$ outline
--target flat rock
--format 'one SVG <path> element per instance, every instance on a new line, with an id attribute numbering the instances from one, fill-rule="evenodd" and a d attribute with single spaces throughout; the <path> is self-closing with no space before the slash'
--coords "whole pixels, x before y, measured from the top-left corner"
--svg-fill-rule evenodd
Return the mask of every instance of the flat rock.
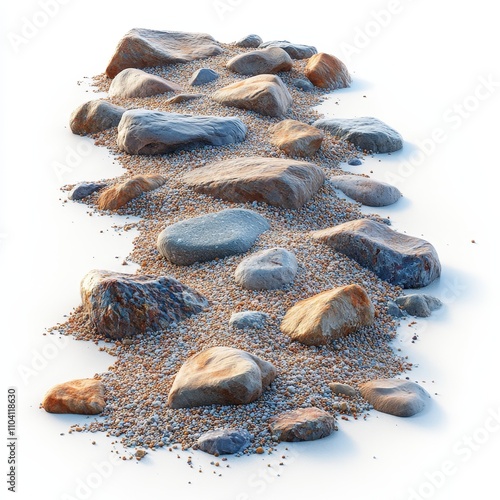
<path id="1" fill-rule="evenodd" d="M 361 384 L 359 388 L 362 396 L 367 401 L 373 406 L 375 410 L 397 416 L 404 417 L 412 416 L 422 411 L 426 406 L 430 397 L 427 391 L 419 385 L 411 381 L 400 379 L 378 379 Z"/>
<path id="2" fill-rule="evenodd" d="M 128 68 L 140 68 L 160 66 L 171 64 L 188 62 L 221 54 L 223 49 L 214 38 L 207 34 L 170 31 L 161 31 L 135 28 L 129 31 L 120 41 L 106 69 L 106 75 L 113 79 L 121 70 Z"/>
<path id="3" fill-rule="evenodd" d="M 381 207 L 390 205 L 398 201 L 402 194 L 396 187 L 386 183 L 362 176 L 354 175 L 340 175 L 331 178 L 332 185 L 354 200 L 364 205 L 374 207 Z"/>
<path id="4" fill-rule="evenodd" d="M 189 94 L 185 93 L 181 93 L 183 94 L 178 94 L 170 98 L 165 101 L 165 104 L 176 104 L 186 102 L 193 100 L 198 99 L 204 96 L 204 94 L 200 93 L 191 93 Z"/>
<path id="5" fill-rule="evenodd" d="M 257 311 L 243 311 L 241 312 L 233 313 L 229 321 L 229 325 L 234 328 L 239 329 L 246 329 L 250 328 L 259 330 L 264 328 L 269 318 L 269 314 Z"/>
<path id="6" fill-rule="evenodd" d="M 270 419 L 269 426 L 272 437 L 275 441 L 296 442 L 317 440 L 328 436 L 336 429 L 334 416 L 321 409 L 313 407 L 302 408 L 286 412 Z"/>
<path id="7" fill-rule="evenodd" d="M 237 267 L 235 273 L 236 282 L 243 288 L 253 290 L 270 290 L 280 288 L 292 282 L 297 272 L 297 259 L 293 253 L 283 248 L 272 248 L 258 252 L 243 259 Z"/>
<path id="8" fill-rule="evenodd" d="M 262 49 L 270 47 L 278 47 L 286 51 L 291 58 L 299 60 L 306 59 L 311 57 L 317 53 L 317 49 L 313 46 L 292 43 L 285 40 L 286 41 L 268 41 L 260 44 L 258 49 Z"/>
<path id="9" fill-rule="evenodd" d="M 324 171 L 319 167 L 309 162 L 278 158 L 256 157 L 242 157 L 225 160 L 192 170 L 184 176 L 184 181 L 196 191 L 229 201 L 240 202 L 257 201 L 280 207 L 298 209 L 315 195 L 325 180 Z"/>
<path id="10" fill-rule="evenodd" d="M 111 97 L 129 98 L 140 97 L 147 97 L 168 92 L 177 92 L 182 91 L 182 87 L 175 83 L 162 78 L 158 76 L 147 73 L 139 69 L 132 68 L 128 68 L 123 70 L 115 76 L 111 83 L 108 94 Z"/>
<path id="11" fill-rule="evenodd" d="M 355 388 L 347 384 L 345 384 L 337 382 L 333 382 L 328 384 L 332 392 L 336 395 L 341 395 L 349 397 L 355 397 L 357 393 Z"/>
<path id="12" fill-rule="evenodd" d="M 201 68 L 194 72 L 189 81 L 189 85 L 193 86 L 197 86 L 206 84 L 214 81 L 219 78 L 219 74 L 215 71 L 209 68 Z"/>
<path id="13" fill-rule="evenodd" d="M 293 66 L 293 61 L 286 51 L 278 47 L 269 47 L 269 48 L 252 51 L 237 55 L 229 60 L 226 65 L 227 69 L 236 73 L 249 76 L 264 74 L 274 74 L 283 71 L 290 71 Z"/>
<path id="14" fill-rule="evenodd" d="M 43 408 L 49 413 L 94 415 L 102 412 L 106 404 L 104 387 L 101 381 L 94 379 L 77 379 L 54 386 L 45 394 L 42 404 Z"/>
<path id="15" fill-rule="evenodd" d="M 276 369 L 272 364 L 244 351 L 230 347 L 212 347 L 196 354 L 188 359 L 182 366 L 176 376 L 168 397 L 168 405 L 172 408 L 188 408 L 215 404 L 226 405 L 247 404 L 259 398 L 264 390 L 276 378 Z"/>
<path id="16" fill-rule="evenodd" d="M 324 53 L 318 53 L 309 58 L 304 73 L 305 75 L 316 87 L 332 89 L 336 89 L 349 87 L 351 82 L 351 77 L 345 64 L 339 59 L 332 55 Z"/>
<path id="17" fill-rule="evenodd" d="M 88 315 L 91 325 L 96 329 L 98 333 L 114 339 L 120 339 L 126 337 L 131 337 L 148 332 L 161 330 L 207 308 L 209 302 L 200 293 L 169 276 L 131 275 L 101 270 L 92 270 L 83 279 L 80 286 L 83 309 Z"/>
<path id="18" fill-rule="evenodd" d="M 246 252 L 255 242 L 259 235 L 270 227 L 268 221 L 258 213 L 245 209 L 227 209 L 222 211 L 185 220 L 166 227 L 159 235 L 157 241 L 157 248 L 161 255 L 171 262 L 178 265 L 188 265 L 198 262 L 202 262 Z"/>
<path id="19" fill-rule="evenodd" d="M 250 445 L 252 438 L 251 434 L 247 430 L 241 429 L 233 429 L 227 428 L 225 429 L 218 429 L 206 432 L 198 438 L 197 443 L 199 449 L 207 453 L 217 456 L 231 454 L 235 454 L 241 452 Z"/>
<path id="20" fill-rule="evenodd" d="M 431 315 L 432 311 L 439 309 L 442 305 L 442 303 L 438 298 L 425 294 L 411 294 L 396 298 L 395 303 L 407 313 L 416 317 L 427 317 Z"/>
<path id="21" fill-rule="evenodd" d="M 383 223 L 367 219 L 361 219 L 344 223 L 334 227 L 318 231 L 312 233 L 312 237 L 326 244 L 336 251 L 346 255 L 373 272 L 382 279 L 403 288 L 418 288 L 425 287 L 441 275 L 441 266 L 436 250 L 430 243 L 422 239 L 396 232 Z"/>
<path id="22" fill-rule="evenodd" d="M 361 150 L 374 153 L 388 153 L 400 150 L 403 146 L 403 140 L 400 134 L 395 130 L 377 118 L 371 117 L 361 117 L 357 118 L 334 119 L 330 118 L 317 120 L 313 125 L 316 127 L 326 130 L 335 136 L 345 139 Z"/>
<path id="23" fill-rule="evenodd" d="M 293 85 L 300 90 L 305 91 L 310 91 L 314 90 L 314 86 L 308 79 L 298 78 L 292 81 Z"/>
<path id="24" fill-rule="evenodd" d="M 246 135 L 247 128 L 239 118 L 210 116 L 195 116 L 182 114 L 136 109 L 124 113 L 118 127 L 117 145 L 119 149 L 131 154 L 162 154 L 172 152 L 181 149 L 190 149 L 202 147 L 206 145 L 220 146 L 243 141 Z"/>
<path id="25" fill-rule="evenodd" d="M 280 327 L 281 331 L 295 340 L 307 345 L 324 345 L 335 339 L 340 338 L 355 332 L 362 327 L 370 325 L 374 322 L 374 306 L 364 288 L 356 284 L 352 284 L 325 291 L 298 302 L 286 312 Z"/>
<path id="26" fill-rule="evenodd" d="M 223 105 L 230 106 L 253 111 L 266 116 L 278 117 L 284 115 L 288 110 L 292 104 L 292 98 L 286 86 L 280 78 L 276 75 L 257 75 L 229 85 L 218 90 L 212 96 L 213 99 Z"/>
<path id="27" fill-rule="evenodd" d="M 243 48 L 257 48 L 262 42 L 262 38 L 259 36 L 255 34 L 251 34 L 242 38 L 236 42 L 235 43 L 236 46 Z"/>
<path id="28" fill-rule="evenodd" d="M 118 125 L 123 114 L 126 111 L 124 107 L 117 106 L 103 99 L 98 99 L 87 102 L 78 107 L 71 115 L 70 120 L 70 127 L 73 133 L 79 135 L 85 135 L 97 133 L 110 128 L 115 127 Z"/>
<path id="29" fill-rule="evenodd" d="M 68 199 L 75 201 L 83 199 L 89 196 L 95 192 L 105 187 L 107 185 L 104 183 L 90 183 L 85 182 L 77 184 L 68 194 Z"/>
<path id="30" fill-rule="evenodd" d="M 286 119 L 270 127 L 271 138 L 271 142 L 288 155 L 292 156 L 307 157 L 313 156 L 319 149 L 323 140 L 324 135 L 322 131 L 317 128 L 296 120 L 290 119 Z"/>

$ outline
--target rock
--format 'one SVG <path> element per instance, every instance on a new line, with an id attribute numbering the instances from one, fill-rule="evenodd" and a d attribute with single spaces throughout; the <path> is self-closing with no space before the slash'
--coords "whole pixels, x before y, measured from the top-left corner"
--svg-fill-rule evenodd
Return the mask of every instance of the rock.
<path id="1" fill-rule="evenodd" d="M 250 403 L 260 397 L 263 391 L 276 378 L 276 369 L 272 364 L 244 351 L 230 347 L 212 347 L 196 354 L 188 359 L 182 366 L 176 376 L 168 397 L 168 405 L 172 408 L 188 408 L 215 404 L 222 405 Z"/>
<path id="2" fill-rule="evenodd" d="M 410 294 L 402 297 L 398 297 L 395 302 L 397 306 L 409 314 L 416 317 L 426 317 L 430 316 L 432 311 L 438 309 L 442 306 L 442 302 L 438 298 L 425 294 Z"/>
<path id="3" fill-rule="evenodd" d="M 292 59 L 307 59 L 318 53 L 317 52 L 317 49 L 312 46 L 291 43 L 287 41 L 269 41 L 260 44 L 258 48 L 263 49 L 270 47 L 278 47 L 286 51 Z"/>
<path id="4" fill-rule="evenodd" d="M 323 140 L 324 135 L 322 131 L 317 128 L 296 120 L 288 119 L 280 122 L 270 127 L 271 138 L 271 142 L 288 155 L 293 156 L 306 157 L 313 156 L 319 149 Z"/>
<path id="5" fill-rule="evenodd" d="M 297 78 L 292 81 L 293 86 L 300 90 L 305 91 L 312 91 L 314 88 L 314 86 L 309 80 L 305 79 Z"/>
<path id="6" fill-rule="evenodd" d="M 131 29 L 120 41 L 106 69 L 106 75 L 113 79 L 121 70 L 128 68 L 139 68 L 161 66 L 178 63 L 188 62 L 221 54 L 223 50 L 213 37 L 207 34 L 170 31 L 160 31 L 145 29 Z"/>
<path id="7" fill-rule="evenodd" d="M 313 197 L 325 180 L 325 174 L 321 168 L 311 163 L 300 161 L 277 158 L 255 157 L 241 157 L 213 163 L 193 170 L 184 176 L 184 181 L 196 191 L 229 201 L 238 202 L 258 201 L 267 203 L 274 206 L 297 209 Z"/>
<path id="8" fill-rule="evenodd" d="M 188 219 L 166 227 L 159 235 L 157 241 L 158 250 L 162 256 L 171 262 L 178 265 L 188 265 L 198 262 L 202 262 L 246 252 L 255 242 L 259 235 L 270 227 L 268 221 L 258 213 L 245 209 L 227 209 L 218 212 Z"/>
<path id="9" fill-rule="evenodd" d="M 244 312 L 232 313 L 229 323 L 233 328 L 240 329 L 263 329 L 269 317 L 269 315 L 265 313 L 257 311 L 242 311 Z"/>
<path id="10" fill-rule="evenodd" d="M 258 75 L 229 85 L 218 90 L 212 96 L 213 99 L 223 105 L 235 107 L 250 110 L 266 116 L 278 117 L 284 115 L 288 110 L 292 104 L 292 98 L 288 90 L 285 85 L 279 77 L 275 75 Z"/>
<path id="11" fill-rule="evenodd" d="M 130 98 L 139 97 L 147 97 L 165 93 L 182 91 L 182 87 L 175 83 L 164 79 L 158 76 L 147 73 L 139 69 L 132 68 L 128 68 L 121 71 L 112 81 L 108 93 L 110 97 Z"/>
<path id="12" fill-rule="evenodd" d="M 243 259 L 237 267 L 235 273 L 236 282 L 243 288 L 253 290 L 270 290 L 280 288 L 294 280 L 297 270 L 297 261 L 294 254 L 283 248 L 272 248 L 270 249 L 261 251 Z"/>
<path id="13" fill-rule="evenodd" d="M 262 38 L 259 36 L 255 34 L 250 34 L 236 42 L 235 43 L 236 46 L 243 48 L 257 48 L 262 42 Z"/>
<path id="14" fill-rule="evenodd" d="M 207 68 L 201 68 L 194 72 L 189 81 L 189 85 L 193 86 L 197 86 L 206 84 L 214 81 L 219 78 L 219 74 L 215 71 L 211 69 Z"/>
<path id="15" fill-rule="evenodd" d="M 68 194 L 68 199 L 75 201 L 83 199 L 89 196 L 95 192 L 105 187 L 107 185 L 104 183 L 88 183 L 85 182 L 77 184 Z"/>
<path id="16" fill-rule="evenodd" d="M 331 228 L 313 232 L 312 237 L 328 245 L 336 251 L 344 254 L 370 270 L 382 279 L 405 288 L 418 288 L 425 287 L 440 276 L 441 270 L 440 262 L 435 248 L 425 240 L 396 232 L 383 223 L 367 219 L 362 219 L 344 223 Z"/>
<path id="17" fill-rule="evenodd" d="M 348 161 L 348 165 L 353 166 L 358 166 L 362 165 L 362 161 L 358 158 L 354 158 Z"/>
<path id="18" fill-rule="evenodd" d="M 388 300 L 387 305 L 387 312 L 392 316 L 396 318 L 400 318 L 404 316 L 403 312 L 401 310 L 397 304 L 393 301 L 392 300 Z"/>
<path id="19" fill-rule="evenodd" d="M 198 438 L 197 443 L 199 449 L 205 452 L 216 456 L 230 454 L 235 454 L 241 452 L 250 445 L 252 437 L 250 433 L 246 430 L 236 429 L 229 429 L 219 429 L 206 432 Z"/>
<path id="20" fill-rule="evenodd" d="M 144 193 L 158 188 L 164 184 L 166 180 L 163 176 L 151 174 L 152 175 L 137 175 L 126 181 L 111 187 L 101 193 L 97 201 L 98 208 L 102 210 L 116 210 L 126 204 L 133 199 L 138 197 Z"/>
<path id="21" fill-rule="evenodd" d="M 151 331 L 159 331 L 192 315 L 203 311 L 208 305 L 208 300 L 196 291 L 169 276 L 131 275 L 100 270 L 92 270 L 83 279 L 80 286 L 83 308 L 92 326 L 98 333 L 114 339 L 121 339 L 125 337 L 131 337 Z"/>
<path id="22" fill-rule="evenodd" d="M 330 118 L 318 120 L 312 124 L 318 128 L 326 130 L 335 136 L 345 139 L 361 150 L 374 153 L 386 153 L 398 151 L 403 147 L 403 141 L 401 135 L 396 131 L 383 122 L 373 117 L 359 117 L 361 118 L 343 119 L 334 119 Z"/>
<path id="23" fill-rule="evenodd" d="M 165 104 L 174 104 L 186 102 L 193 100 L 198 99 L 204 96 L 204 94 L 198 93 L 195 93 L 191 94 L 178 94 L 170 98 L 165 101 Z"/>
<path id="24" fill-rule="evenodd" d="M 333 382 L 328 384 L 332 392 L 336 395 L 341 395 L 349 397 L 355 397 L 357 393 L 355 389 L 352 387 L 350 385 L 336 382 Z"/>
<path id="25" fill-rule="evenodd" d="M 54 386 L 45 394 L 42 404 L 43 408 L 49 413 L 95 415 L 102 412 L 106 404 L 104 387 L 101 381 L 94 379 L 78 379 Z"/>
<path id="26" fill-rule="evenodd" d="M 274 74 L 283 71 L 290 71 L 293 66 L 293 62 L 290 56 L 283 49 L 276 47 L 270 47 L 270 48 L 248 52 L 236 55 L 227 62 L 226 67 L 231 71 L 244 75 Z"/>
<path id="27" fill-rule="evenodd" d="M 305 75 L 316 87 L 334 89 L 350 87 L 351 79 L 347 68 L 341 60 L 332 55 L 324 53 L 318 53 L 309 58 L 304 71 Z"/>
<path id="28" fill-rule="evenodd" d="M 291 337 L 293 341 L 298 341 L 306 345 L 324 345 L 335 339 L 340 338 L 356 331 L 362 327 L 370 325 L 374 322 L 374 307 L 364 288 L 356 284 L 352 284 L 325 291 L 306 299 L 300 301 L 287 311 L 281 324 L 281 331 Z"/>
<path id="29" fill-rule="evenodd" d="M 79 135 L 85 135 L 97 133 L 110 128 L 115 127 L 118 125 L 123 114 L 126 110 L 122 107 L 114 105 L 109 102 L 102 99 L 98 99 L 87 102 L 77 108 L 72 114 L 70 118 L 70 127 L 73 133 Z"/>
<path id="30" fill-rule="evenodd" d="M 402 195 L 398 188 L 389 184 L 362 176 L 354 175 L 339 175 L 331 178 L 332 185 L 354 200 L 364 205 L 374 207 L 381 207 L 390 205 L 398 201 Z"/>
<path id="31" fill-rule="evenodd" d="M 397 416 L 406 417 L 412 416 L 418 413 L 424 409 L 430 397 L 427 391 L 419 385 L 411 381 L 400 379 L 378 379 L 361 384 L 359 388 L 362 396 L 367 401 L 378 411 Z"/>
<path id="32" fill-rule="evenodd" d="M 335 429 L 335 418 L 330 414 L 318 408 L 312 407 L 307 408 L 302 408 L 286 412 L 270 419 L 269 426 L 272 438 L 277 441 L 295 442 L 302 441 L 310 441 L 320 439 L 330 435 Z"/>
<path id="33" fill-rule="evenodd" d="M 246 135 L 246 127 L 238 117 L 196 116 L 138 109 L 125 112 L 118 126 L 117 144 L 119 149 L 131 154 L 162 154 L 181 149 L 191 149 L 207 145 L 220 146 L 243 141 Z"/>

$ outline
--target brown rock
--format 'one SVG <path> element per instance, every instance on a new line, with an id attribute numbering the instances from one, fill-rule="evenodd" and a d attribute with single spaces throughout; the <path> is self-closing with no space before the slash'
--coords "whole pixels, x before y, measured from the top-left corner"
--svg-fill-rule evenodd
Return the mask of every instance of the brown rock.
<path id="1" fill-rule="evenodd" d="M 72 114 L 70 118 L 70 128 L 74 134 L 82 135 L 93 134 L 117 126 L 123 114 L 126 110 L 122 107 L 114 105 L 106 100 L 100 99 L 87 102 L 77 108 Z"/>
<path id="2" fill-rule="evenodd" d="M 319 53 L 314 55 L 309 59 L 305 69 L 305 76 L 317 87 L 334 89 L 350 87 L 351 78 L 347 69 L 343 62 L 336 57 L 332 55 L 324 53 Z"/>
<path id="3" fill-rule="evenodd" d="M 137 97 L 146 97 L 169 92 L 177 92 L 182 91 L 182 87 L 175 83 L 162 78 L 158 76 L 147 73 L 139 69 L 132 68 L 128 68 L 121 71 L 113 80 L 110 86 L 108 94 L 111 97 L 132 98 Z"/>
<path id="4" fill-rule="evenodd" d="M 271 47 L 244 53 L 236 56 L 229 60 L 226 66 L 231 71 L 244 75 L 273 74 L 283 71 L 290 71 L 293 66 L 293 61 L 286 51 L 278 47 Z"/>
<path id="5" fill-rule="evenodd" d="M 337 382 L 332 382 L 328 384 L 332 392 L 333 393 L 337 395 L 342 395 L 350 397 L 352 397 L 356 396 L 356 390 L 352 387 L 349 385 Z"/>
<path id="6" fill-rule="evenodd" d="M 62 413 L 92 415 L 98 414 L 102 412 L 105 406 L 104 387 L 101 381 L 94 379 L 79 379 L 56 385 L 46 393 L 41 406 L 49 413 Z"/>
<path id="7" fill-rule="evenodd" d="M 205 94 L 198 93 L 195 93 L 191 94 L 179 94 L 172 97 L 165 101 L 165 104 L 174 104 L 181 103 L 201 98 Z"/>
<path id="8" fill-rule="evenodd" d="M 324 135 L 322 131 L 314 127 L 296 120 L 288 119 L 280 122 L 270 127 L 271 137 L 271 142 L 288 155 L 304 157 L 313 156 L 319 149 L 323 140 Z"/>

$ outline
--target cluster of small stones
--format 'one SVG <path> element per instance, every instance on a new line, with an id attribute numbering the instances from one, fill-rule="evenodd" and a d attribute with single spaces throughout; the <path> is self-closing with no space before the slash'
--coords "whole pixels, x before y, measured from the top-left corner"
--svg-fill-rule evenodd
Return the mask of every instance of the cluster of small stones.
<path id="1" fill-rule="evenodd" d="M 268 428 L 270 418 L 289 410 L 314 406 L 346 419 L 364 417 L 371 406 L 357 394 L 354 398 L 333 394 L 328 383 L 339 382 L 356 387 L 366 380 L 395 377 L 412 368 L 408 360 L 396 354 L 390 343 L 396 336 L 397 321 L 387 313 L 387 301 L 402 295 L 402 289 L 389 284 L 348 258 L 312 240 L 308 232 L 364 217 L 358 204 L 339 199 L 329 179 L 314 197 L 299 210 L 283 209 L 256 202 L 244 204 L 229 203 L 196 193 L 182 182 L 182 176 L 191 169 L 224 159 L 257 155 L 286 158 L 284 154 L 270 142 L 269 127 L 279 121 L 253 112 L 223 106 L 211 100 L 210 93 L 243 78 L 227 70 L 224 65 L 231 57 L 246 50 L 232 45 L 223 45 L 225 51 L 222 55 L 193 62 L 145 70 L 181 85 L 186 93 L 205 93 L 201 98 L 178 104 L 166 103 L 171 94 L 143 98 L 109 99 L 115 104 L 128 108 L 143 108 L 199 115 L 238 116 L 248 127 L 247 139 L 239 144 L 177 152 L 159 156 L 130 156 L 117 150 L 115 128 L 94 135 L 95 143 L 110 149 L 127 171 L 123 177 L 108 181 L 108 186 L 137 174 L 161 174 L 168 180 L 162 187 L 144 194 L 116 211 L 120 215 L 140 216 L 139 233 L 129 260 L 139 264 L 141 273 L 172 276 L 203 294 L 211 302 L 208 310 L 163 331 L 112 342 L 95 334 L 80 308 L 75 309 L 66 324 L 56 327 L 61 333 L 74 335 L 77 339 L 107 342 L 101 348 L 117 358 L 107 372 L 98 375 L 106 387 L 107 404 L 101 416 L 82 427 L 91 432 L 101 431 L 119 438 L 125 447 L 195 449 L 197 439 L 206 431 L 227 427 L 247 429 L 253 436 L 252 444 L 244 453 L 261 452 L 276 447 Z M 278 377 L 257 401 L 245 405 L 200 407 L 188 409 L 170 409 L 167 404 L 167 397 L 175 376 L 183 363 L 189 356 L 212 346 L 229 346 L 245 350 L 275 365 Z M 271 225 L 247 254 L 186 266 L 175 266 L 159 255 L 156 246 L 157 235 L 168 225 L 202 214 L 236 207 L 251 209 L 266 217 Z M 357 282 L 365 288 L 376 309 L 375 324 L 322 347 L 310 347 L 294 342 L 280 331 L 280 323 L 287 310 L 298 301 L 328 289 Z M 250 291 L 238 286 L 234 278 L 235 269 L 245 255 L 273 247 L 283 247 L 295 253 L 300 267 L 294 282 L 279 290 Z M 293 79 L 304 78 L 305 61 L 294 61 L 292 71 L 279 74 L 293 96 L 293 105 L 285 117 L 310 123 L 321 117 L 314 109 L 329 91 L 317 88 L 307 92 L 294 88 Z M 310 160 L 323 168 L 329 178 L 343 173 L 338 163 L 361 157 L 363 153 L 326 133 L 320 151 Z M 263 330 L 231 328 L 229 321 L 232 313 L 255 309 L 270 315 Z M 220 78 L 203 86 L 191 87 L 188 83 L 194 71 L 205 67 L 218 71 Z M 108 91 L 110 81 L 104 74 L 93 79 L 98 91 Z M 90 207 L 96 208 L 97 192 L 84 200 Z"/>

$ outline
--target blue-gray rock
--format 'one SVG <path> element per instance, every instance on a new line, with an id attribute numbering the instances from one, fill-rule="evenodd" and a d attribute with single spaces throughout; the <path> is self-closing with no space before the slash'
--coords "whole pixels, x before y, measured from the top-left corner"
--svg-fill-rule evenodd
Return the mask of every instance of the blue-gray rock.
<path id="1" fill-rule="evenodd" d="M 300 78 L 298 78 L 293 80 L 293 85 L 300 90 L 305 91 L 310 91 L 314 90 L 314 86 L 309 80 Z"/>
<path id="2" fill-rule="evenodd" d="M 196 86 L 206 84 L 211 82 L 219 78 L 219 74 L 215 71 L 211 69 L 207 68 L 202 68 L 194 72 L 189 81 L 189 85 Z"/>
<path id="3" fill-rule="evenodd" d="M 362 165 L 362 161 L 358 158 L 354 158 L 348 161 L 348 165 L 353 166 L 358 166 Z"/>
<path id="4" fill-rule="evenodd" d="M 397 303 L 392 300 L 388 300 L 387 305 L 387 311 L 392 317 L 399 318 L 403 317 L 404 315 Z"/>
<path id="5" fill-rule="evenodd" d="M 229 321 L 229 325 L 237 329 L 245 329 L 249 328 L 256 329 L 263 329 L 269 317 L 269 315 L 265 313 L 257 311 L 242 311 L 244 312 L 233 313 Z"/>
<path id="6" fill-rule="evenodd" d="M 255 34 L 250 34 L 236 42 L 235 43 L 236 46 L 243 48 L 257 48 L 263 41 L 261 37 Z"/>
<path id="7" fill-rule="evenodd" d="M 268 221 L 258 213 L 245 209 L 227 209 L 222 211 L 181 221 L 165 228 L 159 235 L 157 241 L 157 247 L 161 255 L 171 262 L 178 265 L 188 265 L 198 262 L 202 262 L 246 252 L 255 242 L 259 235 L 270 227 Z"/>
<path id="8" fill-rule="evenodd" d="M 300 60 L 301 59 L 306 59 L 312 56 L 317 53 L 317 49 L 313 46 L 298 44 L 291 43 L 285 40 L 283 41 L 271 41 L 265 42 L 260 44 L 258 48 L 262 49 L 270 47 L 278 47 L 283 49 L 289 54 L 291 58 Z"/>
<path id="9" fill-rule="evenodd" d="M 376 118 L 370 117 L 359 117 L 361 118 L 343 119 L 336 119 L 330 118 L 317 120 L 313 125 L 317 127 L 328 131 L 335 136 L 343 138 L 362 150 L 375 153 L 384 153 L 395 152 L 403 147 L 403 141 L 401 135 L 395 130 L 383 122 Z"/>
<path id="10" fill-rule="evenodd" d="M 203 116 L 196 116 L 139 109 L 125 111 L 118 126 L 117 144 L 119 149 L 131 154 L 162 154 L 181 149 L 191 149 L 207 145 L 220 146 L 243 141 L 246 135 L 247 128 L 239 118 L 231 117 Z"/>
<path id="11" fill-rule="evenodd" d="M 197 442 L 199 449 L 205 452 L 216 456 L 230 454 L 235 454 L 241 452 L 251 444 L 252 436 L 247 430 L 233 429 L 217 429 L 205 433 L 198 438 Z"/>
<path id="12" fill-rule="evenodd" d="M 439 309 L 442 305 L 442 303 L 438 298 L 425 294 L 410 294 L 402 297 L 398 297 L 395 302 L 399 307 L 412 316 L 419 317 L 427 317 L 431 315 L 432 311 Z"/>
<path id="13" fill-rule="evenodd" d="M 106 186 L 106 183 L 88 183 L 84 182 L 78 184 L 72 189 L 68 195 L 68 199 L 75 201 L 83 199 Z"/>
<path id="14" fill-rule="evenodd" d="M 86 102 L 80 106 L 71 114 L 70 121 L 70 128 L 74 134 L 83 135 L 96 133 L 114 127 L 118 125 L 123 114 L 126 111 L 124 107 L 117 106 L 103 99 L 99 99 Z"/>

